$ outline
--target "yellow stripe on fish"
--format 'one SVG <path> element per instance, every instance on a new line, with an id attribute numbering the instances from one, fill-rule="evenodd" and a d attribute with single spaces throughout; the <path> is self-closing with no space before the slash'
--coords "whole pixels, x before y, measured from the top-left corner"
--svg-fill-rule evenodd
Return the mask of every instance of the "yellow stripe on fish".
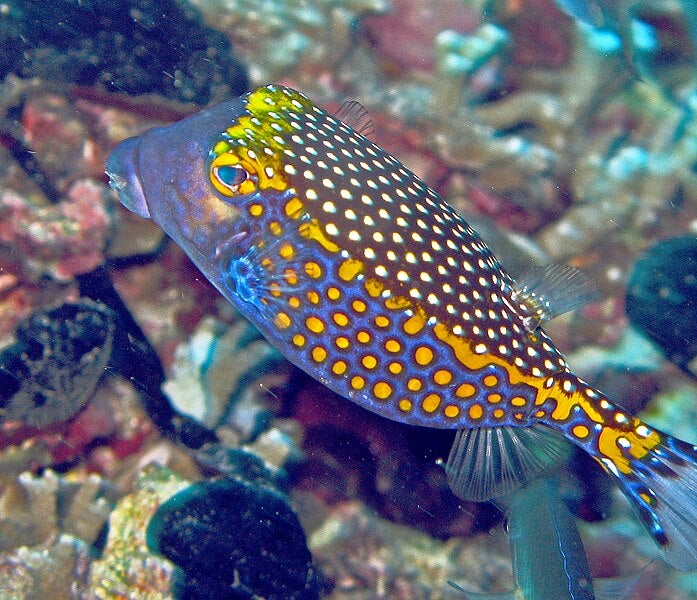
<path id="1" fill-rule="evenodd" d="M 598 459 L 634 503 L 645 525 L 667 552 L 666 560 L 681 568 L 697 568 L 697 476 L 695 448 L 656 431 L 615 406 L 572 373 L 562 355 L 538 325 L 541 319 L 539 299 L 526 286 L 516 285 L 476 233 L 447 203 L 395 158 L 295 90 L 271 84 L 176 124 L 124 142 L 109 159 L 108 172 L 125 205 L 143 216 L 151 216 L 185 250 L 210 281 L 253 322 L 288 359 L 332 389 L 368 409 L 389 418 L 411 424 L 453 429 L 492 428 L 524 432 L 542 426 L 559 432 Z M 464 432 L 448 466 L 452 484 L 467 496 L 470 442 Z M 690 535 L 676 533 L 686 526 Z"/>

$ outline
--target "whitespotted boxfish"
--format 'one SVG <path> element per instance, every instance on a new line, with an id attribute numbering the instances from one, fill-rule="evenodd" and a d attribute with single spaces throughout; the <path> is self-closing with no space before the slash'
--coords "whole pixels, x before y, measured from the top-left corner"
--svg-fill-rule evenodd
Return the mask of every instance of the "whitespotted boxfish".
<path id="1" fill-rule="evenodd" d="M 530 282 L 515 283 L 471 227 L 427 185 L 395 158 L 300 93 L 278 85 L 270 85 L 176 123 L 124 141 L 108 159 L 107 172 L 124 205 L 141 216 L 152 218 L 184 249 L 201 271 L 289 360 L 338 393 L 387 418 L 416 425 L 460 430 L 446 467 L 451 487 L 463 498 L 482 500 L 506 494 L 558 459 L 564 436 L 593 456 L 616 481 L 671 564 L 685 570 L 697 568 L 697 448 L 659 432 L 623 411 L 571 372 L 564 358 L 539 326 L 548 315 L 534 279 L 576 279 L 560 270 L 538 273 Z"/>

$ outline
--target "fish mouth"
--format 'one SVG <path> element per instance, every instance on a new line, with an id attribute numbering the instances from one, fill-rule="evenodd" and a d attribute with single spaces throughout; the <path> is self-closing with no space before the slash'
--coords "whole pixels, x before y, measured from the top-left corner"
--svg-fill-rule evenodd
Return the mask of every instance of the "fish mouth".
<path id="1" fill-rule="evenodd" d="M 139 138 L 132 137 L 125 140 L 116 147 L 108 158 L 106 164 L 106 173 L 109 178 L 109 185 L 117 193 L 122 204 L 131 211 L 144 218 L 151 218 L 145 194 L 141 184 L 138 166 L 139 148 Z"/>

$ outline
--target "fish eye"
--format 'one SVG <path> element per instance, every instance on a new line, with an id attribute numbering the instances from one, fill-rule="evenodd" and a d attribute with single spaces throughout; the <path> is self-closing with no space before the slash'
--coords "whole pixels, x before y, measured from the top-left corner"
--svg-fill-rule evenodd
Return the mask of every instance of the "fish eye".
<path id="1" fill-rule="evenodd" d="M 212 168 L 213 175 L 219 184 L 231 192 L 236 192 L 238 187 L 249 178 L 249 172 L 240 165 L 222 165 Z"/>

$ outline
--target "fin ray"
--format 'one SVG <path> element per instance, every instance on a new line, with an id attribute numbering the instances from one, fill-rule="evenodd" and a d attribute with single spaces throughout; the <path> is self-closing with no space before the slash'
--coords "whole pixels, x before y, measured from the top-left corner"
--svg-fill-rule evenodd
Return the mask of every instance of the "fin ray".
<path id="1" fill-rule="evenodd" d="M 453 492 L 462 499 L 481 502 L 507 495 L 549 468 L 557 465 L 568 457 L 571 446 L 561 435 L 541 425 L 523 428 L 507 426 L 466 429 L 458 431 L 445 467 L 448 483 Z"/>

